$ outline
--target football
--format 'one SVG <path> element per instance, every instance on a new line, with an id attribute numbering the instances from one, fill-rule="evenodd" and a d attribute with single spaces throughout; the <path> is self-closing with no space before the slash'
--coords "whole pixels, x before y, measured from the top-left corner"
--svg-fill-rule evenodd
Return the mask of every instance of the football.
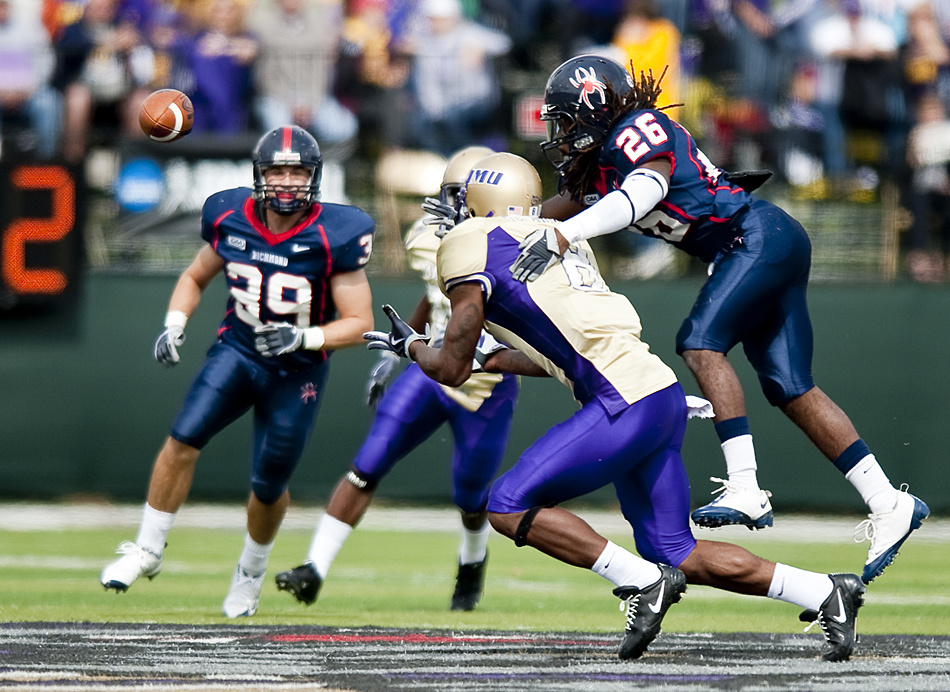
<path id="1" fill-rule="evenodd" d="M 194 108 L 188 96 L 182 92 L 174 89 L 161 89 L 148 95 L 142 105 L 139 115 L 139 122 L 142 129 L 149 138 L 157 142 L 169 142 L 177 140 L 189 133 L 192 127 L 194 119 Z"/>

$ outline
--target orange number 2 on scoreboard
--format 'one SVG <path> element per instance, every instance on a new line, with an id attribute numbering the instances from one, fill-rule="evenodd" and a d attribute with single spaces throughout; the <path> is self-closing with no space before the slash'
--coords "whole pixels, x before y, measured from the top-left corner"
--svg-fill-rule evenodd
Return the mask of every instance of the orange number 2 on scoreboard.
<path id="1" fill-rule="evenodd" d="M 10 289 L 18 293 L 54 295 L 61 293 L 67 286 L 67 277 L 61 270 L 50 268 L 27 268 L 26 263 L 26 244 L 31 243 L 49 243 L 61 240 L 73 229 L 75 185 L 68 171 L 58 166 L 22 166 L 15 169 L 11 176 L 12 185 L 19 190 L 50 190 L 52 194 L 51 217 L 41 219 L 23 218 L 13 221 L 3 232 L 3 252 L 2 272 Z"/>

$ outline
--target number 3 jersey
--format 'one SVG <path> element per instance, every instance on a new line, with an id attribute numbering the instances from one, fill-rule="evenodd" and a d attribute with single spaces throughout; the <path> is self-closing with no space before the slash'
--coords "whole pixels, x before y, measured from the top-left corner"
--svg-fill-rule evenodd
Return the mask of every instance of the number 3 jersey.
<path id="1" fill-rule="evenodd" d="M 230 295 L 227 312 L 219 331 L 219 338 L 247 355 L 283 368 L 302 369 L 318 364 L 328 358 L 328 352 L 301 349 L 277 358 L 263 358 L 256 350 L 254 328 L 266 323 L 287 322 L 301 328 L 321 325 L 333 320 L 336 314 L 330 287 L 331 277 L 361 269 L 370 258 L 375 227 L 373 220 L 364 212 L 353 206 L 316 203 L 298 225 L 281 234 L 272 233 L 258 217 L 250 188 L 237 188 L 217 193 L 206 200 L 201 216 L 201 235 L 224 261 L 224 271 Z"/>
<path id="2" fill-rule="evenodd" d="M 627 229 L 649 236 L 660 238 L 707 262 L 713 261 L 721 249 L 738 235 L 739 231 L 732 219 L 756 199 L 739 186 L 729 182 L 721 169 L 712 164 L 699 148 L 687 130 L 658 110 L 637 110 L 623 117 L 614 124 L 601 150 L 598 163 L 599 170 L 592 187 L 580 201 L 588 207 L 610 192 L 619 188 L 624 179 L 638 167 L 649 161 L 666 158 L 672 169 L 668 195 L 651 211 Z"/>
<path id="3" fill-rule="evenodd" d="M 547 225 L 554 226 L 557 222 L 521 217 L 468 219 L 446 235 L 439 249 L 437 262 L 440 284 L 444 292 L 463 282 L 479 282 L 485 299 L 485 328 L 497 339 L 516 348 L 550 374 L 572 388 L 575 398 L 583 404 L 597 398 L 610 414 L 616 414 L 637 401 L 676 382 L 675 373 L 640 340 L 641 326 L 638 314 L 626 298 L 610 291 L 600 274 L 589 246 L 585 241 L 571 246 L 558 264 L 549 268 L 535 281 L 522 283 L 513 279 L 509 268 L 520 253 L 519 244 L 531 233 Z"/>

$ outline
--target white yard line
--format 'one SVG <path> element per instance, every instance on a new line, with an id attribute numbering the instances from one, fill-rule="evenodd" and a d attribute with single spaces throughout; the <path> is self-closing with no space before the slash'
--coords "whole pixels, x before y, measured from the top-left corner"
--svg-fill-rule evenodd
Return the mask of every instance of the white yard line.
<path id="1" fill-rule="evenodd" d="M 83 528 L 137 528 L 142 514 L 142 505 L 31 503 L 0 503 L 0 531 L 53 531 Z M 751 541 L 838 542 L 844 539 L 850 540 L 855 527 L 864 517 L 825 517 L 810 515 L 783 515 L 778 513 L 772 528 L 754 532 L 737 526 L 712 530 L 695 528 L 696 536 L 720 540 L 747 539 Z M 359 526 L 364 530 L 389 531 L 433 531 L 458 532 L 460 523 L 457 510 L 450 508 L 404 508 L 372 506 Z M 180 527 L 243 530 L 245 525 L 244 506 L 195 504 L 183 507 L 174 525 Z M 583 509 L 577 511 L 594 529 L 605 535 L 629 535 L 630 529 L 618 511 Z M 323 507 L 292 506 L 282 526 L 284 530 L 312 530 L 324 511 Z M 927 519 L 914 536 L 914 541 L 950 542 L 950 519 Z"/>

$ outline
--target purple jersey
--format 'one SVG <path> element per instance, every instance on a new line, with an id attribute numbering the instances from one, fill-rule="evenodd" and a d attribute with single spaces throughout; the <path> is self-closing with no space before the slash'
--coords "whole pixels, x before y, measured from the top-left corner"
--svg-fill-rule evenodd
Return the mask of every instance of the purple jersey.
<path id="1" fill-rule="evenodd" d="M 250 188 L 238 188 L 216 193 L 207 199 L 202 210 L 201 235 L 224 261 L 224 271 L 231 296 L 225 318 L 219 331 L 219 337 L 246 355 L 293 369 L 312 367 L 329 357 L 326 351 L 299 350 L 276 358 L 264 359 L 256 352 L 254 328 L 264 323 L 289 322 L 300 328 L 322 325 L 335 318 L 335 309 L 330 289 L 330 279 L 335 275 L 361 269 L 369 261 L 375 227 L 372 218 L 356 207 L 334 204 L 314 204 L 309 214 L 295 227 L 279 235 L 272 233 L 258 217 Z"/>
<path id="2" fill-rule="evenodd" d="M 660 238 L 707 262 L 714 260 L 719 251 L 739 234 L 739 230 L 731 221 L 736 214 L 746 209 L 755 199 L 752 195 L 727 180 L 720 169 L 705 156 L 687 130 L 658 110 L 637 110 L 618 120 L 608 135 L 599 157 L 599 178 L 581 201 L 588 206 L 620 187 L 624 179 L 638 167 L 651 160 L 667 158 L 672 168 L 668 195 L 655 207 L 629 229 L 648 236 Z"/>

